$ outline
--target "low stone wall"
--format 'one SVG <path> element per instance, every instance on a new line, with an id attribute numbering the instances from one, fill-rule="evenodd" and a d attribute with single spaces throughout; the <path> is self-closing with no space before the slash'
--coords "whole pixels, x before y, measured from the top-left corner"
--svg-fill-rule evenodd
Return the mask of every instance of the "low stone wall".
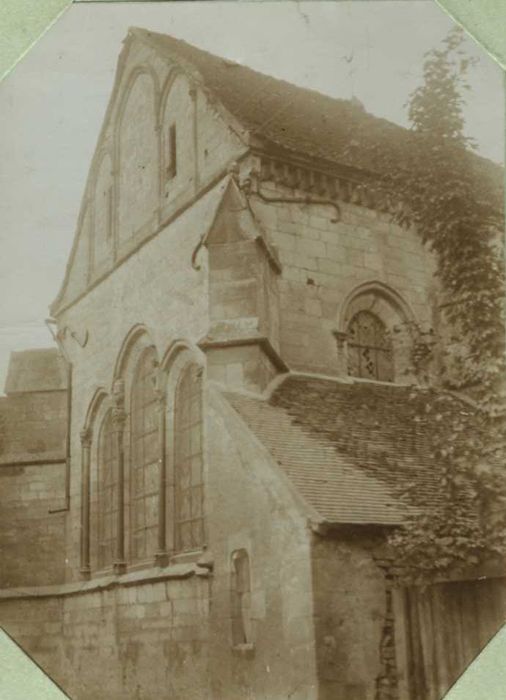
<path id="1" fill-rule="evenodd" d="M 314 537 L 312 551 L 317 666 L 320 688 L 319 700 L 383 700 L 389 696 L 383 694 L 386 651 L 388 628 L 391 624 L 384 574 L 376 564 L 371 554 L 371 543 L 365 538 L 350 535 L 336 539 Z"/>
<path id="2" fill-rule="evenodd" d="M 160 691 L 172 700 L 188 700 L 206 697 L 208 682 L 208 643 L 209 583 L 207 570 L 191 565 L 176 564 L 167 568 L 109 577 L 80 584 L 0 591 L 0 624 L 74 700 L 150 700 L 161 697 Z"/>

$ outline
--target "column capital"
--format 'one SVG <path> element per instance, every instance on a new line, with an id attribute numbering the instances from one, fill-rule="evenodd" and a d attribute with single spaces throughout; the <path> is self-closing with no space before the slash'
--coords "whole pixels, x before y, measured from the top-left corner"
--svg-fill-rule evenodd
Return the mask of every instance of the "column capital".
<path id="1" fill-rule="evenodd" d="M 123 407 L 125 398 L 125 392 L 124 381 L 121 379 L 119 379 L 114 381 L 112 389 L 112 397 L 115 407 Z"/>
<path id="2" fill-rule="evenodd" d="M 81 444 L 83 448 L 89 448 L 91 445 L 93 435 L 92 431 L 90 427 L 87 427 L 80 431 L 80 438 Z"/>
<path id="3" fill-rule="evenodd" d="M 332 333 L 338 342 L 338 343 L 343 344 L 349 339 L 349 334 L 345 332 L 338 330 L 333 330 Z"/>
<path id="4" fill-rule="evenodd" d="M 122 406 L 116 406 L 112 408 L 112 422 L 114 427 L 118 429 L 123 427 L 126 421 L 127 415 Z"/>
<path id="5" fill-rule="evenodd" d="M 160 410 L 162 410 L 165 408 L 166 400 L 166 392 L 160 388 L 156 388 L 154 394 L 155 392 L 155 397 L 157 405 Z"/>
<path id="6" fill-rule="evenodd" d="M 116 575 L 120 575 L 125 573 L 127 568 L 126 566 L 126 562 L 122 559 L 121 560 L 117 560 L 113 562 L 113 570 Z"/>

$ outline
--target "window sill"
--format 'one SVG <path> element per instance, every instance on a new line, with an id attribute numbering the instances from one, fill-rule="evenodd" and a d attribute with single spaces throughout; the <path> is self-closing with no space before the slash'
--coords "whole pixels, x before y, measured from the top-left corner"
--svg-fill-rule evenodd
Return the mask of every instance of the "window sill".
<path id="1" fill-rule="evenodd" d="M 203 557 L 206 552 L 206 549 L 200 549 L 198 550 L 186 551 L 174 553 L 170 555 L 170 563 L 197 563 Z"/>
<path id="2" fill-rule="evenodd" d="M 164 563 L 160 563 L 156 557 L 134 562 L 125 562 L 123 572 L 120 574 L 115 572 L 112 565 L 99 569 L 80 571 L 83 580 L 90 581 L 113 577 L 123 577 L 132 574 L 147 572 L 149 576 L 151 571 L 166 571 L 168 568 L 184 564 L 198 566 L 197 575 L 204 575 L 200 569 L 205 569 L 209 571 L 213 571 L 213 559 L 206 548 L 202 548 L 204 549 L 173 553 L 167 553 L 164 557 Z"/>

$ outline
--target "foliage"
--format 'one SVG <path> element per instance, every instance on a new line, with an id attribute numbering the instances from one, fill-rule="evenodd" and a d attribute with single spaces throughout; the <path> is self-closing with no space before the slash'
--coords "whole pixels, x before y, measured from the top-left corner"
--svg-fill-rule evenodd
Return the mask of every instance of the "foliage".
<path id="1" fill-rule="evenodd" d="M 474 406 L 444 399 L 434 392 L 425 400 L 423 421 L 430 419 L 431 446 L 439 478 L 438 497 L 411 516 L 405 528 L 391 538 L 397 556 L 416 579 L 474 564 L 492 555 L 506 553 L 506 430 L 504 294 L 504 269 L 502 239 L 503 215 L 501 204 L 491 191 L 479 165 L 482 160 L 472 152 L 474 145 L 464 134 L 463 109 L 468 70 L 472 62 L 462 50 L 463 32 L 454 28 L 441 47 L 426 54 L 423 83 L 412 93 L 407 107 L 412 126 L 407 143 L 389 153 L 379 141 L 368 152 L 369 161 L 381 175 L 376 191 L 396 201 L 395 218 L 406 226 L 413 226 L 436 258 L 440 318 L 436 332 L 435 350 L 421 339 L 416 343 L 413 358 L 415 366 L 436 365 L 440 384 L 444 389 L 472 398 Z"/>

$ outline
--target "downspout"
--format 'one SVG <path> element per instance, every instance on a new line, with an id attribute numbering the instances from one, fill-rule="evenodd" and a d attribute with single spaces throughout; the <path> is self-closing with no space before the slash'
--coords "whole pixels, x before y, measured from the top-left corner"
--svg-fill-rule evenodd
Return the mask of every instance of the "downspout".
<path id="1" fill-rule="evenodd" d="M 251 193 L 256 196 L 265 203 L 290 203 L 308 205 L 323 205 L 333 207 L 336 213 L 334 217 L 330 219 L 330 223 L 338 223 L 341 218 L 341 210 L 337 202 L 328 198 L 313 198 L 309 196 L 301 197 L 269 197 L 265 195 L 258 188 Z"/>
<path id="2" fill-rule="evenodd" d="M 71 437 L 71 423 L 72 401 L 72 365 L 58 336 L 51 327 L 56 325 L 56 320 L 52 318 L 47 318 L 45 323 L 53 339 L 57 345 L 64 360 L 66 365 L 67 381 L 67 416 L 65 440 L 65 469 L 64 492 L 64 506 L 60 508 L 49 509 L 49 513 L 65 512 L 70 510 L 70 459 Z"/>

